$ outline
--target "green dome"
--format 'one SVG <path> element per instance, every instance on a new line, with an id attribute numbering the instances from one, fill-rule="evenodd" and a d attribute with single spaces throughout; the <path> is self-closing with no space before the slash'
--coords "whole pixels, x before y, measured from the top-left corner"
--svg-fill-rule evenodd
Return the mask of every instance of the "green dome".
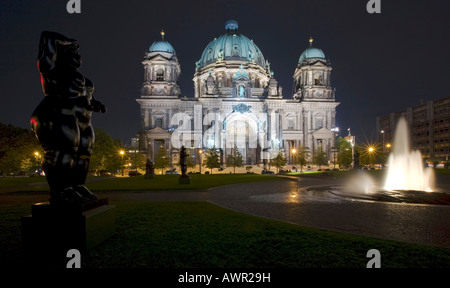
<path id="1" fill-rule="evenodd" d="M 318 58 L 325 59 L 325 55 L 321 49 L 313 47 L 310 47 L 304 51 L 301 55 L 299 59 L 298 63 L 300 63 L 306 59 Z"/>
<path id="2" fill-rule="evenodd" d="M 264 68 L 265 66 L 265 60 L 263 54 L 254 42 L 242 34 L 238 33 L 238 22 L 231 20 L 226 22 L 225 26 L 227 31 L 226 33 L 210 42 L 204 50 L 200 59 L 197 63 L 197 67 L 200 68 L 217 61 L 219 57 L 224 61 L 231 60 L 249 61 L 254 60 L 256 64 Z"/>
<path id="3" fill-rule="evenodd" d="M 171 44 L 169 42 L 162 40 L 161 41 L 157 41 L 152 44 L 149 49 L 149 52 L 165 52 L 175 54 L 175 51 Z"/>

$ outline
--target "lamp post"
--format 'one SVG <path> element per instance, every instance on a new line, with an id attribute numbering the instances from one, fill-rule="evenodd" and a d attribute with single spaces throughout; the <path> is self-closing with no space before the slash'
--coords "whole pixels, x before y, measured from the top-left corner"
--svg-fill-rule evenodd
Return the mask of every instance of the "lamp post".
<path id="1" fill-rule="evenodd" d="M 373 156 L 374 149 L 373 147 L 369 147 L 368 149 L 369 155 L 369 165 L 373 165 L 373 158 L 372 160 Z"/>
<path id="2" fill-rule="evenodd" d="M 124 156 L 125 152 L 124 150 L 120 150 L 119 153 L 121 156 L 122 158 L 121 165 L 122 163 L 121 168 L 122 172 L 122 176 L 124 176 Z"/>
<path id="3" fill-rule="evenodd" d="M 295 148 L 294 147 L 291 151 L 291 163 L 294 164 L 295 164 L 295 156 L 296 152 L 297 152 Z"/>
<path id="4" fill-rule="evenodd" d="M 199 169 L 200 175 L 202 171 L 201 172 L 202 166 L 202 154 L 203 152 L 200 148 L 199 153 Z"/>
<path id="5" fill-rule="evenodd" d="M 39 172 L 40 162 L 41 164 L 41 158 L 42 160 L 40 153 L 36 151 L 33 153 L 35 156 L 36 166 L 35 173 L 38 172 Z"/>

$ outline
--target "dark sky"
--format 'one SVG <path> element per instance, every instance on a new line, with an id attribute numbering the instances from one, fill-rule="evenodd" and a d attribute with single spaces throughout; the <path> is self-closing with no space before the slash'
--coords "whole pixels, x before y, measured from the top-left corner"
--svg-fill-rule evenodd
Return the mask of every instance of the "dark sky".
<path id="1" fill-rule="evenodd" d="M 28 128 L 30 114 L 43 98 L 36 62 L 40 33 L 44 30 L 56 31 L 79 41 L 83 63 L 81 73 L 94 81 L 96 98 L 107 105 L 108 114 L 94 114 L 93 125 L 107 131 L 114 137 L 126 142 L 139 131 L 139 107 L 135 99 L 139 98 L 143 75 L 142 60 L 145 52 L 153 42 L 160 39 L 160 30 L 164 29 L 167 39 L 175 49 L 182 69 L 180 84 L 183 96 L 193 97 L 193 76 L 195 64 L 209 42 L 225 33 L 224 24 L 229 19 L 238 20 L 240 32 L 254 41 L 269 61 L 286 99 L 292 97 L 292 78 L 299 56 L 308 46 L 308 37 L 313 36 L 317 47 L 321 48 L 332 63 L 332 84 L 336 89 L 336 100 L 341 103 L 337 110 L 337 124 L 344 135 L 349 127 L 362 143 L 376 136 L 376 116 L 398 111 L 425 101 L 449 97 L 450 67 L 450 5 L 448 0 L 413 1 L 409 0 L 381 0 L 382 14 L 368 14 L 366 8 L 367 0 L 318 0 L 272 1 L 195 0 L 172 1 L 130 0 L 125 1 L 105 0 L 81 0 L 81 14 L 67 14 L 65 0 L 0 0 L 0 122 Z"/>

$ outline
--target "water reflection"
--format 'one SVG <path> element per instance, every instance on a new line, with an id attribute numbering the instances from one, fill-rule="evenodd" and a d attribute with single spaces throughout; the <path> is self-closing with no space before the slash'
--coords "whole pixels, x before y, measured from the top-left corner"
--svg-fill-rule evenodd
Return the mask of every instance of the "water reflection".
<path id="1" fill-rule="evenodd" d="M 326 190 L 318 189 L 310 189 L 298 188 L 288 191 L 269 194 L 252 195 L 250 198 L 251 200 L 259 202 L 284 203 L 289 203 L 296 204 L 310 202 L 316 202 L 320 201 L 331 202 L 339 202 L 343 200 Z"/>

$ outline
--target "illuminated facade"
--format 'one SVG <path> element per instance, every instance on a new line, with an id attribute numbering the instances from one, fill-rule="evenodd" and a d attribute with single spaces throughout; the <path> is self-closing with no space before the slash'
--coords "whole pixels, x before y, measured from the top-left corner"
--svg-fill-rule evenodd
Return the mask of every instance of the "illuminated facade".
<path id="1" fill-rule="evenodd" d="M 226 23 L 226 32 L 209 43 L 195 64 L 195 72 L 193 77 L 195 96 L 191 97 L 181 97 L 178 81 L 180 76 L 180 68 L 174 48 L 164 38 L 152 44 L 143 61 L 145 77 L 141 92 L 141 97 L 136 101 L 140 104 L 142 124 L 149 159 L 154 160 L 159 148 L 164 146 L 169 153 L 173 163 L 178 163 L 179 148 L 183 145 L 196 155 L 197 150 L 214 147 L 220 150 L 221 163 L 226 165 L 226 157 L 235 146 L 238 148 L 246 165 L 260 164 L 282 152 L 289 160 L 294 147 L 307 146 L 312 153 L 319 148 L 326 152 L 331 160 L 331 149 L 335 144 L 334 132 L 337 102 L 330 80 L 331 66 L 321 49 L 314 47 L 311 38 L 309 46 L 301 55 L 293 75 L 294 93 L 285 97 L 282 87 L 278 83 L 268 61 L 254 42 L 238 32 L 238 23 L 232 20 Z"/>

